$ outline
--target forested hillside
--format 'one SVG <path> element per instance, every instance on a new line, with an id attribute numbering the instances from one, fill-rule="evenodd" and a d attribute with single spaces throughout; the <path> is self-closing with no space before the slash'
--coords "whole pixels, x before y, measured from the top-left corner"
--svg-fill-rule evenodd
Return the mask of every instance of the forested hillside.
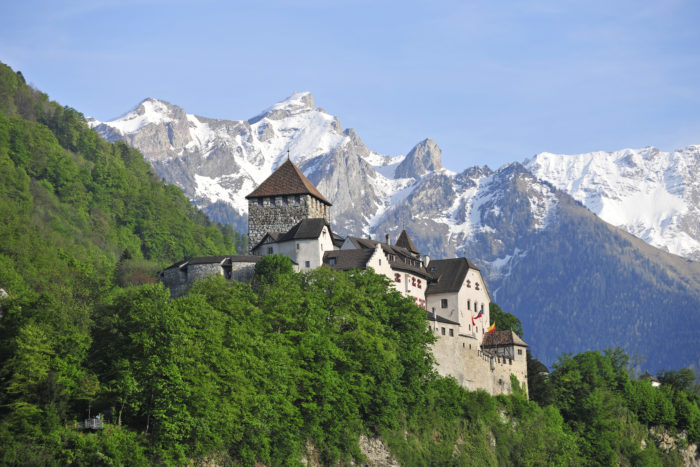
<path id="1" fill-rule="evenodd" d="M 424 311 L 389 288 L 385 278 L 369 271 L 339 272 L 323 268 L 304 274 L 294 273 L 287 258 L 269 255 L 258 263 L 253 284 L 230 283 L 219 277 L 194 284 L 188 295 L 172 301 L 165 287 L 154 282 L 154 273 L 162 266 L 191 255 L 232 253 L 245 245 L 234 231 L 213 224 L 187 201 L 180 190 L 158 181 L 138 152 L 122 144 L 106 143 L 88 128 L 79 112 L 49 101 L 47 96 L 27 86 L 21 75 L 0 64 L 0 287 L 10 295 L 0 301 L 0 465 L 145 465 L 149 464 L 298 465 L 304 459 L 327 465 L 364 460 L 359 437 L 382 439 L 394 458 L 405 465 L 566 465 L 601 464 L 674 465 L 682 461 L 679 452 L 658 450 L 648 426 L 663 426 L 683 444 L 700 440 L 700 411 L 692 372 L 663 373 L 664 387 L 656 391 L 648 382 L 629 380 L 625 354 L 591 352 L 559 360 L 550 379 L 532 370 L 529 402 L 520 391 L 509 397 L 467 391 L 435 373 Z M 79 423 L 100 414 L 103 430 L 84 430 Z"/>

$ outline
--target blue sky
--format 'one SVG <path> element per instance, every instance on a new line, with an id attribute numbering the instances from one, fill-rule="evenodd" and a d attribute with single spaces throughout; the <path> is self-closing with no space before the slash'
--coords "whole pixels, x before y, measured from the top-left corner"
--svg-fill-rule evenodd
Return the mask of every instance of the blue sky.
<path id="1" fill-rule="evenodd" d="M 188 112 L 215 118 L 246 119 L 296 91 L 311 91 L 318 106 L 339 117 L 343 127 L 354 127 L 370 149 L 390 155 L 405 154 L 417 142 L 429 136 L 442 147 L 444 166 L 457 171 L 476 164 L 494 167 L 544 151 L 574 153 L 653 145 L 667 151 L 700 141 L 700 1 L 571 1 L 360 1 L 257 1 L 235 2 L 199 1 L 74 1 L 48 2 L 25 0 L 4 3 L 0 32 L 0 60 L 23 72 L 28 81 L 61 103 L 104 121 L 124 113 L 147 97 L 157 97 L 186 108 Z"/>

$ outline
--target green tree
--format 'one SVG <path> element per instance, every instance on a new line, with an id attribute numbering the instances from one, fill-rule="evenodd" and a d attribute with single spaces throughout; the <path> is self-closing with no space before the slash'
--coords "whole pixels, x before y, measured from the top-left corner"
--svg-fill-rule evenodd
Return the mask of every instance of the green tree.
<path id="1" fill-rule="evenodd" d="M 516 333 L 519 337 L 523 337 L 522 323 L 517 317 L 512 314 L 503 311 L 500 306 L 493 302 L 489 302 L 490 324 L 496 323 L 497 329 L 502 330 L 510 329 Z"/>

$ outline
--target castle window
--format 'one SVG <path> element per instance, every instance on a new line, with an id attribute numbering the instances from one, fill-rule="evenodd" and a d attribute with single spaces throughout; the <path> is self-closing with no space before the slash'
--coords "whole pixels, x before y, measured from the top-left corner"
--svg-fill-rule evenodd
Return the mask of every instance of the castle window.
<path id="1" fill-rule="evenodd" d="M 466 286 L 469 288 L 471 288 L 471 281 L 469 280 L 466 281 Z"/>
<path id="2" fill-rule="evenodd" d="M 484 305 L 482 302 L 481 306 L 481 310 L 483 313 L 484 309 Z"/>
<path id="3" fill-rule="evenodd" d="M 475 288 L 476 290 L 480 290 L 479 285 L 479 284 L 477 281 L 475 284 Z"/>
<path id="4" fill-rule="evenodd" d="M 273 251 L 273 247 L 268 247 L 267 250 L 267 254 L 273 254 L 274 250 Z"/>
<path id="5" fill-rule="evenodd" d="M 414 277 L 410 278 L 412 279 L 412 286 L 414 286 L 415 288 L 416 284 L 416 278 Z"/>
<path id="6" fill-rule="evenodd" d="M 467 309 L 470 310 L 471 310 L 471 302 L 472 301 L 468 300 L 467 305 Z"/>
<path id="7" fill-rule="evenodd" d="M 257 201 L 258 206 L 261 207 L 263 206 L 263 198 L 258 198 Z"/>
<path id="8" fill-rule="evenodd" d="M 300 244 L 298 243 L 296 243 L 296 249 L 299 250 L 300 248 Z"/>
<path id="9" fill-rule="evenodd" d="M 305 261 L 305 266 L 306 268 L 310 268 L 310 261 Z"/>
<path id="10" fill-rule="evenodd" d="M 422 288 L 421 281 L 419 278 L 417 281 L 417 286 L 418 288 Z"/>
<path id="11" fill-rule="evenodd" d="M 472 347 L 471 348 L 471 343 L 469 346 L 470 351 Z"/>
<path id="12" fill-rule="evenodd" d="M 522 355 L 522 349 L 518 349 L 518 355 Z"/>
<path id="13" fill-rule="evenodd" d="M 329 262 L 330 266 L 335 266 L 336 264 L 336 259 L 334 258 L 330 258 Z"/>
<path id="14" fill-rule="evenodd" d="M 401 274 L 399 273 L 395 273 L 395 279 L 394 277 L 395 282 L 400 283 L 401 281 Z"/>
<path id="15" fill-rule="evenodd" d="M 441 308 L 447 308 L 448 306 L 448 299 L 441 299 Z"/>
<path id="16" fill-rule="evenodd" d="M 509 358 L 509 363 L 511 366 L 513 361 L 512 358 Z"/>
<path id="17" fill-rule="evenodd" d="M 449 329 L 449 334 L 452 338 L 454 335 L 453 329 Z"/>
<path id="18" fill-rule="evenodd" d="M 382 264 L 382 260 L 381 259 L 377 260 L 379 261 L 379 266 L 383 265 Z"/>
<path id="19" fill-rule="evenodd" d="M 445 329 L 443 326 L 441 329 L 441 334 L 443 335 L 447 334 L 445 333 Z"/>

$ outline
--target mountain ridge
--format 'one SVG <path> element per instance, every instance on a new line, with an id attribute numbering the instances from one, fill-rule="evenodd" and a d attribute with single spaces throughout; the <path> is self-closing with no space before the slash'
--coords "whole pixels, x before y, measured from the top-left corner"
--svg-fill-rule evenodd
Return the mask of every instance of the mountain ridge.
<path id="1" fill-rule="evenodd" d="M 630 305 L 615 311 L 627 334 L 621 340 L 612 329 L 597 328 L 596 345 L 613 346 L 617 343 L 638 353 L 639 338 L 651 349 L 648 362 L 652 368 L 668 367 L 674 359 L 663 354 L 681 342 L 669 343 L 656 334 L 630 331 L 627 323 L 647 328 L 655 316 L 639 296 L 682 311 L 674 317 L 686 316 L 688 322 L 700 324 L 700 287 L 686 276 L 696 274 L 696 269 L 684 269 L 677 265 L 686 260 L 634 244 L 628 250 L 618 228 L 605 222 L 554 181 L 533 174 L 528 161 L 508 163 L 495 170 L 486 166 L 468 168 L 458 173 L 442 167 L 440 146 L 427 138 L 416 144 L 406 156 L 383 155 L 370 150 L 353 129 L 342 129 L 339 119 L 316 107 L 311 93 L 296 93 L 248 120 L 212 120 L 180 113 L 177 121 L 157 121 L 144 125 L 129 135 L 117 134 L 109 123 L 92 123 L 105 137 L 123 139 L 142 150 L 160 176 L 182 187 L 193 202 L 218 221 L 229 223 L 245 233 L 247 224 L 245 196 L 289 156 L 317 188 L 333 203 L 332 222 L 337 234 L 382 238 L 387 234 L 395 238 L 405 225 L 420 250 L 434 258 L 464 255 L 478 263 L 487 277 L 494 299 L 520 316 L 529 338 L 538 343 L 535 355 L 551 364 L 563 349 L 545 335 L 551 333 L 542 320 L 550 320 L 558 333 L 568 336 L 563 345 L 566 351 L 589 350 L 579 335 L 567 335 L 569 329 L 583 329 L 611 303 L 621 306 L 613 295 L 596 292 L 591 298 L 583 285 L 593 277 L 606 277 L 606 289 L 628 296 L 627 290 L 636 290 Z M 681 340 L 687 348 L 681 359 L 685 365 L 700 364 L 692 350 L 699 345 L 697 337 L 687 336 Z M 669 268 L 678 270 L 682 280 L 672 287 L 665 283 Z M 553 296 L 567 303 L 574 318 L 562 314 Z M 601 256 L 599 265 L 580 255 L 578 250 Z M 191 143 L 193 134 L 206 142 L 203 152 Z M 528 292 L 532 290 L 550 290 L 550 299 Z M 580 270 L 569 270 L 567 264 L 580 264 Z M 625 256 L 633 253 L 635 260 L 630 263 Z M 561 235 L 579 239 L 576 244 Z M 653 270 L 655 274 L 645 274 L 645 267 Z M 556 282 L 559 289 L 546 289 Z M 166 134 L 168 145 L 161 144 Z"/>

